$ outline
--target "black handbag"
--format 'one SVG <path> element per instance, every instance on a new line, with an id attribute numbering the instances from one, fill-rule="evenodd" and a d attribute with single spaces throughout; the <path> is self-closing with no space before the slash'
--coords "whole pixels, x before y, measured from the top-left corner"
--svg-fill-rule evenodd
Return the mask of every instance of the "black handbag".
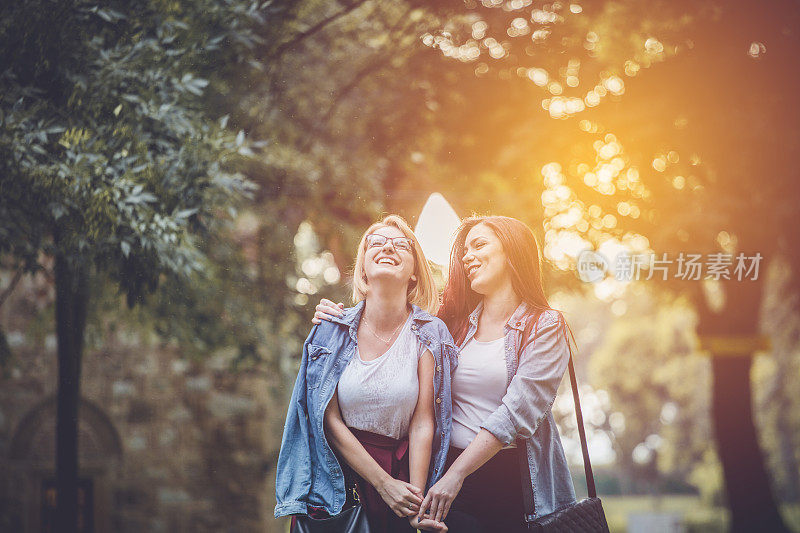
<path id="1" fill-rule="evenodd" d="M 357 492 L 353 485 L 352 489 L 353 500 L 355 503 L 336 515 L 326 518 L 313 518 L 307 515 L 297 515 L 290 533 L 372 533 L 367 519 L 367 515 L 365 510 L 359 502 Z"/>
<path id="2" fill-rule="evenodd" d="M 315 519 L 305 515 L 297 516 L 294 526 L 291 533 L 370 533 L 371 531 L 368 524 L 366 512 L 360 504 L 357 504 L 332 517 L 323 519 Z"/>
<path id="3" fill-rule="evenodd" d="M 517 446 L 521 472 L 523 498 L 525 513 L 524 519 L 528 530 L 545 533 L 610 533 L 600 499 L 597 495 L 589 457 L 575 372 L 570 348 L 569 370 L 570 380 L 573 396 L 578 429 L 581 443 L 588 495 L 586 499 L 570 504 L 544 516 L 535 517 L 535 507 L 532 483 L 528 464 L 526 442 L 522 439 L 517 439 Z"/>

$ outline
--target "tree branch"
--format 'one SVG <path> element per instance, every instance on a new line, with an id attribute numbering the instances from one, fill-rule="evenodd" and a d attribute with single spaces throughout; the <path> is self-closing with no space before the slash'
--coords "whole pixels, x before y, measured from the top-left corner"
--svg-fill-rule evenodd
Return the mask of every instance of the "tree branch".
<path id="1" fill-rule="evenodd" d="M 317 122 L 311 131 L 317 135 L 328 122 L 344 98 L 351 92 L 365 79 L 374 72 L 378 70 L 382 67 L 390 60 L 392 55 L 396 55 L 397 50 L 391 50 L 391 54 L 380 56 L 360 69 L 346 85 L 342 87 L 334 97 L 327 111 Z M 411 10 L 411 7 L 402 14 L 392 26 L 387 29 L 387 33 L 391 35 L 403 24 Z M 303 148 L 306 149 L 314 135 L 310 135 Z"/>
<path id="2" fill-rule="evenodd" d="M 23 271 L 20 267 L 16 272 L 9 285 L 0 295 L 0 308 L 3 304 L 13 291 L 21 279 Z"/>
<path id="3" fill-rule="evenodd" d="M 318 22 L 307 29 L 297 34 L 287 41 L 278 46 L 274 53 L 271 55 L 271 59 L 275 60 L 304 40 L 312 36 L 323 29 L 330 24 L 364 4 L 367 0 L 356 0 L 341 10 L 326 18 Z"/>

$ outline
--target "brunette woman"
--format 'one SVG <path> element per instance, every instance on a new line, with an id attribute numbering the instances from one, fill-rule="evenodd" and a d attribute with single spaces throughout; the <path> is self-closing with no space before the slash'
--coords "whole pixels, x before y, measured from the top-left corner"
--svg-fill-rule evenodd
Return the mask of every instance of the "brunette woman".
<path id="1" fill-rule="evenodd" d="M 429 489 L 420 507 L 420 515 L 427 513 L 435 520 L 445 520 L 452 509 L 456 511 L 447 521 L 455 533 L 466 516 L 474 519 L 484 531 L 524 531 L 525 527 L 518 446 L 523 446 L 532 483 L 537 518 L 575 501 L 574 490 L 559 435 L 551 410 L 559 384 L 568 365 L 570 352 L 566 323 L 560 312 L 550 308 L 543 290 L 539 247 L 532 232 L 522 221 L 507 217 L 492 216 L 471 218 L 464 221 L 456 237 L 442 307 L 439 312 L 459 345 L 459 363 L 453 377 L 453 433 L 444 476 Z M 336 308 L 326 301 L 318 306 L 317 319 L 336 313 Z"/>
<path id="2" fill-rule="evenodd" d="M 416 528 L 446 532 L 445 524 L 424 517 L 418 512 L 424 490 L 441 477 L 448 450 L 451 414 L 450 393 L 451 363 L 456 357 L 456 348 L 444 323 L 430 314 L 438 308 L 438 298 L 431 271 L 410 227 L 399 216 L 389 216 L 367 229 L 359 244 L 353 276 L 354 307 L 343 311 L 342 316 L 314 327 L 305 344 L 301 366 L 291 400 L 278 463 L 276 516 L 307 513 L 316 518 L 339 514 L 347 499 L 345 476 L 353 470 L 358 496 L 375 532 L 411 532 Z"/>

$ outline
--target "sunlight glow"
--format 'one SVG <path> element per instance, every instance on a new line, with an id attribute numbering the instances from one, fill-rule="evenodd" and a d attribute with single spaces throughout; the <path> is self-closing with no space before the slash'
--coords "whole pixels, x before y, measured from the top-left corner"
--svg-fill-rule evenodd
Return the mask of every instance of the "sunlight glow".
<path id="1" fill-rule="evenodd" d="M 651 37 L 646 40 L 644 44 L 645 49 L 648 53 L 653 54 L 659 54 L 664 51 L 664 47 L 662 43 L 657 39 Z"/>
<path id="2" fill-rule="evenodd" d="M 603 81 L 605 88 L 614 95 L 620 95 L 624 93 L 625 88 L 623 80 L 617 76 L 611 76 Z"/>
<path id="3" fill-rule="evenodd" d="M 766 47 L 763 43 L 759 42 L 752 42 L 749 47 L 748 54 L 752 59 L 757 59 L 766 52 Z"/>
<path id="4" fill-rule="evenodd" d="M 528 77 L 538 86 L 543 86 L 547 84 L 549 77 L 547 73 L 544 69 L 538 68 L 533 68 L 528 70 Z"/>

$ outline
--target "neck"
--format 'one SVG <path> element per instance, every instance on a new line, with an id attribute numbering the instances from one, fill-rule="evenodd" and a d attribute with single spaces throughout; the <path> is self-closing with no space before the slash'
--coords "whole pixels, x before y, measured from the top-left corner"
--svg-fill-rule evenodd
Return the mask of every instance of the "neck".
<path id="1" fill-rule="evenodd" d="M 483 296 L 483 306 L 481 318 L 485 318 L 492 322 L 506 322 L 522 301 L 514 290 L 510 282 L 500 285 L 497 289 Z"/>
<path id="2" fill-rule="evenodd" d="M 388 287 L 379 287 L 377 291 L 371 288 L 365 302 L 365 306 L 363 315 L 373 328 L 383 329 L 393 329 L 401 322 L 405 321 L 408 315 L 407 288 L 405 287 L 392 288 Z"/>

